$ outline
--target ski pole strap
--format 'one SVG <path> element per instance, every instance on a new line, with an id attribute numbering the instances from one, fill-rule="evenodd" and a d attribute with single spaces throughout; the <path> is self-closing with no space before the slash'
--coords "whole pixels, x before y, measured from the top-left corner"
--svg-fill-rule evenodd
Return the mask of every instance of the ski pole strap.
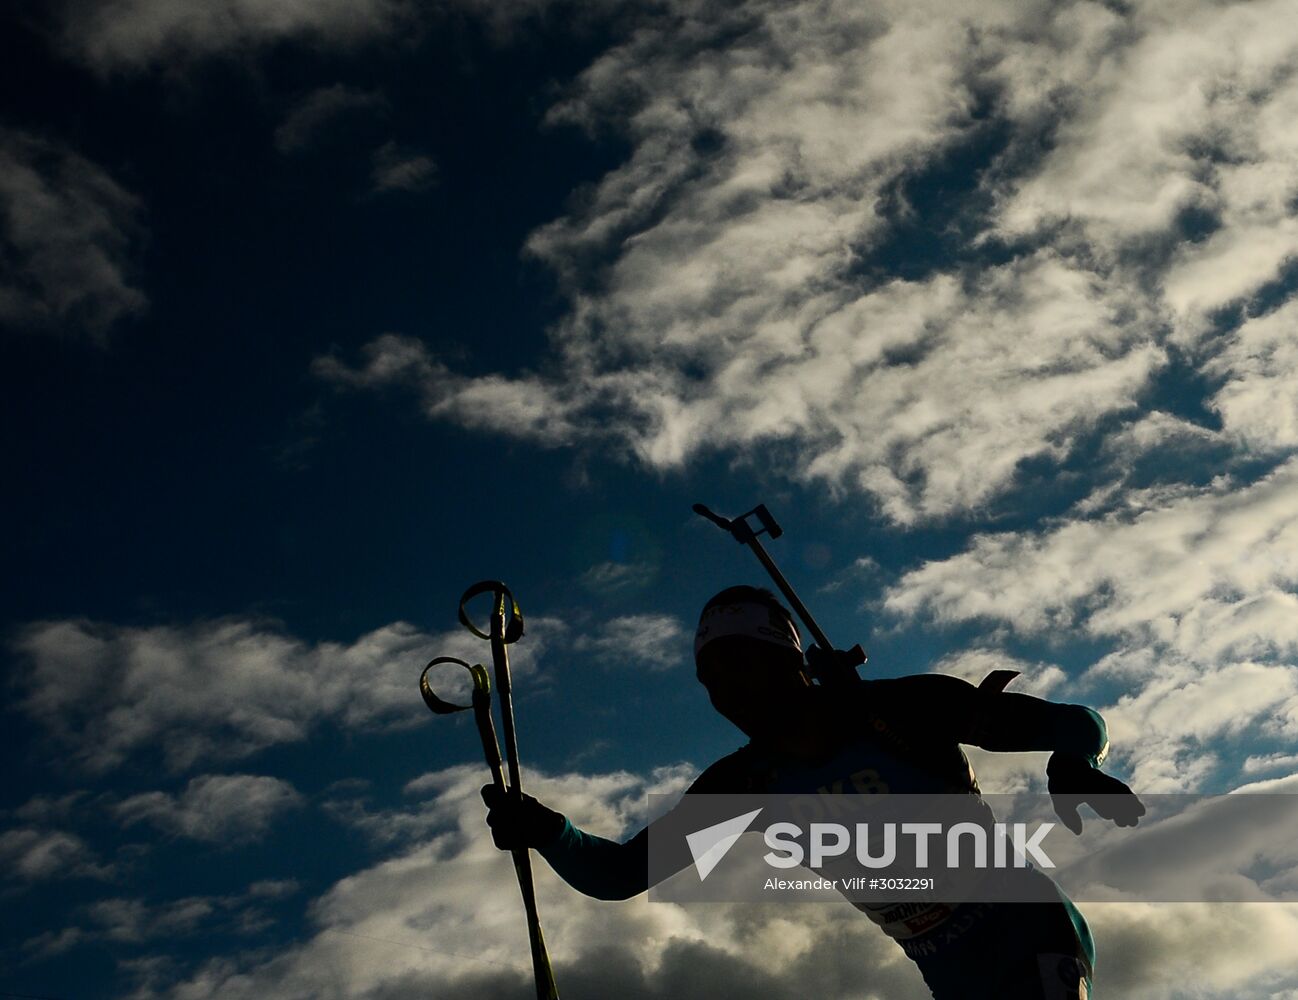
<path id="1" fill-rule="evenodd" d="M 509 791 L 502 768 L 502 759 L 491 713 L 491 684 L 488 672 L 482 664 L 471 665 L 455 657 L 443 656 L 434 659 L 425 667 L 420 679 L 420 692 L 427 707 L 436 714 L 448 715 L 472 708 L 483 746 L 484 754 L 495 785 L 503 792 Z M 433 690 L 428 678 L 429 670 L 446 663 L 452 663 L 469 670 L 473 680 L 472 703 L 468 705 L 457 704 L 439 697 Z"/>
<path id="2" fill-rule="evenodd" d="M 428 663 L 421 674 L 419 685 L 421 695 L 427 707 L 435 714 L 451 714 L 473 708 L 483 698 L 489 698 L 491 687 L 489 676 L 485 668 L 480 664 L 471 665 L 457 657 L 441 656 L 435 658 Z M 475 704 L 465 705 L 457 704 L 443 699 L 434 692 L 428 678 L 429 672 L 435 667 L 445 663 L 453 663 L 470 671 L 474 685 L 473 696 Z"/>
<path id="3" fill-rule="evenodd" d="M 491 640 L 490 630 L 484 631 L 475 626 L 469 618 L 466 609 L 466 603 L 475 597 L 488 593 L 498 596 L 503 596 L 508 614 L 508 618 L 503 631 L 503 641 L 508 644 L 517 641 L 524 633 L 524 622 L 521 611 L 510 590 L 503 583 L 493 580 L 486 580 L 475 584 L 466 590 L 460 599 L 458 613 L 459 622 L 476 636 L 485 640 Z"/>

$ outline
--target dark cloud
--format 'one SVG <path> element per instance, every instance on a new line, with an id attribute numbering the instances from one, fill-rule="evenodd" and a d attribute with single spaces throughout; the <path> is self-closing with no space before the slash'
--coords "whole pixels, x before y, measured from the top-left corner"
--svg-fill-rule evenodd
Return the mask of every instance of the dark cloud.
<path id="1" fill-rule="evenodd" d="M 110 879 L 114 873 L 113 866 L 98 863 L 94 850 L 78 835 L 64 830 L 21 827 L 0 832 L 0 872 L 7 878 L 23 882 L 34 882 L 66 878 Z"/>
<path id="2" fill-rule="evenodd" d="M 307 4 L 290 0 L 217 0 L 197 5 L 178 0 L 67 0 L 59 10 L 62 43 L 71 54 L 98 70 L 139 69 L 159 64 L 181 62 L 201 56 L 237 51 L 285 40 L 300 40 L 344 48 L 388 34 L 401 25 L 411 6 L 404 0 L 316 0 Z"/>
<path id="3" fill-rule="evenodd" d="M 417 192 L 428 189 L 436 180 L 436 163 L 431 157 L 403 148 L 393 141 L 389 141 L 374 152 L 371 159 L 371 177 L 372 191 L 379 194 L 391 192 Z"/>
<path id="4" fill-rule="evenodd" d="M 133 283 L 131 256 L 142 235 L 140 201 L 97 166 L 64 145 L 24 132 L 0 128 L 0 326 L 68 335 L 102 336 L 120 319 L 145 309 L 147 298 Z"/>
<path id="5" fill-rule="evenodd" d="M 379 114 L 389 106 L 382 94 L 376 91 L 359 89 L 338 83 L 327 87 L 316 89 L 300 99 L 294 104 L 274 133 L 275 147 L 282 153 L 291 153 L 309 146 L 319 135 L 341 119 L 356 114 Z"/>

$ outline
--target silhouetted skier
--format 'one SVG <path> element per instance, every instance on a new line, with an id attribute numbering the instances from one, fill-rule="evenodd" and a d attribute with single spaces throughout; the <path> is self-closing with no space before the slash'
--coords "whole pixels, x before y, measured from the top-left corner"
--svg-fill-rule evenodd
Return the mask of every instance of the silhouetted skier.
<path id="1" fill-rule="evenodd" d="M 697 672 L 715 708 L 751 738 L 749 743 L 706 768 L 686 793 L 804 793 L 825 787 L 847 792 L 979 793 L 973 770 L 959 743 L 997 751 L 1053 751 L 1046 770 L 1057 813 L 1070 829 L 1080 832 L 1079 803 L 1088 802 L 1101 816 L 1128 827 L 1145 809 L 1125 784 L 1097 769 L 1108 751 L 1106 726 L 1094 710 L 976 686 L 953 676 L 934 674 L 865 681 L 843 692 L 810 684 L 793 616 L 767 589 L 739 586 L 720 591 L 704 607 L 695 641 Z M 1087 1000 L 1096 957 L 1089 928 L 1074 904 L 1043 874 L 1031 868 L 1026 876 L 1045 880 L 1048 903 L 855 903 L 915 961 L 936 1000 Z M 603 899 L 626 899 L 648 889 L 648 828 L 621 844 L 578 830 L 565 817 L 526 795 L 521 805 L 501 800 L 492 785 L 482 789 L 495 844 L 505 850 L 524 844 L 536 848 L 562 878 L 584 894 Z"/>

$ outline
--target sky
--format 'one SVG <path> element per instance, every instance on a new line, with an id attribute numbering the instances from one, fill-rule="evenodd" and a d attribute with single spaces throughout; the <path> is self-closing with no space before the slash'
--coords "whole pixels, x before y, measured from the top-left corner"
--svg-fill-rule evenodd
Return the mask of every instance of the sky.
<path id="1" fill-rule="evenodd" d="M 675 792 L 744 737 L 711 709 L 689 663 L 698 608 L 722 586 L 767 582 L 751 555 L 689 509 L 697 501 L 732 516 L 765 502 L 786 530 L 768 546 L 834 642 L 868 649 L 867 676 L 1021 670 L 1013 689 L 1101 710 L 1114 743 L 1108 769 L 1144 793 L 1294 790 L 1298 777 L 1298 49 L 1295 0 L 852 2 L 848 0 L 439 0 L 18 1 L 0 26 L 0 386 L 4 419 L 3 784 L 0 796 L 0 994 L 72 999 L 527 997 L 531 989 L 525 926 L 511 865 L 486 837 L 478 789 L 487 776 L 471 721 L 427 714 L 415 682 L 434 655 L 485 659 L 487 647 L 455 623 L 459 594 L 481 578 L 508 582 L 528 623 L 512 654 L 525 786 L 589 831 L 616 839 L 637 831 L 649 792 Z M 564 997 L 922 998 L 916 969 L 851 908 L 596 902 L 569 890 L 538 860 L 539 909 Z M 1284 904 L 1104 904 L 1083 906 L 1098 941 L 1097 997 L 1298 998 L 1298 911 Z M 969 751 L 986 790 L 1041 789 L 1044 757 Z"/>

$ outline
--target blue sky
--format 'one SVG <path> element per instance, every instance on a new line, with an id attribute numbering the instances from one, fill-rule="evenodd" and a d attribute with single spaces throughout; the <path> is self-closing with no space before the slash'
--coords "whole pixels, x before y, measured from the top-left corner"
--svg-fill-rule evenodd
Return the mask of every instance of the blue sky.
<path id="1" fill-rule="evenodd" d="M 515 651 L 520 740 L 530 786 L 594 833 L 632 834 L 648 791 L 672 791 L 743 738 L 709 707 L 689 668 L 692 625 L 705 598 L 732 582 L 766 582 L 749 554 L 689 511 L 698 500 L 730 515 L 765 501 L 787 530 L 770 548 L 837 643 L 866 645 L 872 676 L 1020 668 L 1019 690 L 1096 706 L 1110 722 L 1113 771 L 1148 793 L 1282 787 L 1298 765 L 1298 561 L 1297 48 L 1293 2 L 1138 4 L 597 3 L 220 0 L 196 10 L 172 0 L 17 6 L 0 33 L 0 375 L 6 462 L 4 783 L 0 806 L 0 992 L 67 998 L 515 996 L 528 991 L 526 939 L 509 863 L 484 837 L 476 737 L 467 722 L 428 716 L 414 683 L 432 655 L 487 655 L 454 621 L 458 594 L 479 578 L 507 580 L 530 623 Z M 921 997 L 918 974 L 850 910 L 602 904 L 571 893 L 539 865 L 540 903 L 564 996 L 768 996 Z M 1277 998 L 1298 996 L 1288 907 L 1088 906 L 1100 948 L 1100 996 Z M 973 754 L 987 789 L 1040 787 L 1040 756 Z"/>

